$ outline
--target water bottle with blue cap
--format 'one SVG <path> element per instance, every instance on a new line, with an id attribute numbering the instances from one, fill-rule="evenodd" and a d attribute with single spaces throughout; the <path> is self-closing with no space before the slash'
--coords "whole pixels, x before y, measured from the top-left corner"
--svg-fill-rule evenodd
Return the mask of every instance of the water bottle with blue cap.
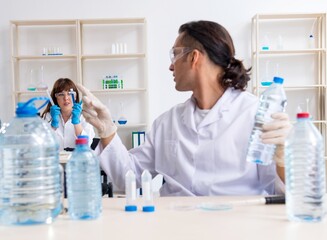
<path id="1" fill-rule="evenodd" d="M 284 79 L 279 77 L 274 77 L 273 82 L 260 96 L 258 108 L 255 117 L 255 121 L 253 129 L 251 135 L 247 155 L 247 161 L 252 162 L 263 165 L 268 165 L 272 163 L 274 152 L 275 154 L 276 145 L 272 144 L 266 144 L 262 143 L 261 139 L 261 135 L 263 131 L 262 126 L 266 123 L 272 122 L 271 114 L 279 112 L 284 112 L 287 102 L 286 94 L 283 87 L 283 83 Z"/>
<path id="2" fill-rule="evenodd" d="M 46 223 L 51 223 L 58 216 L 61 211 L 61 192 L 59 157 L 59 144 L 53 131 L 44 120 L 38 116 L 38 111 L 48 103 L 48 98 L 42 97 L 35 97 L 26 102 L 19 102 L 16 109 L 16 116 L 7 128 L 5 133 L 0 135 L 0 224 L 11 225 L 24 225 Z M 39 108 L 35 108 L 34 101 L 45 101 Z"/>

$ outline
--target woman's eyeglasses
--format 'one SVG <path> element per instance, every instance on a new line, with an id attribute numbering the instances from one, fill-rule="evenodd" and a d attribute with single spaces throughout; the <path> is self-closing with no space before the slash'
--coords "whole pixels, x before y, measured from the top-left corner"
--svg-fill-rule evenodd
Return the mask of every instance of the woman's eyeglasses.
<path id="1" fill-rule="evenodd" d="M 55 97 L 58 98 L 64 99 L 65 97 L 69 97 L 73 95 L 73 94 L 67 91 L 61 91 L 63 92 L 55 93 Z"/>

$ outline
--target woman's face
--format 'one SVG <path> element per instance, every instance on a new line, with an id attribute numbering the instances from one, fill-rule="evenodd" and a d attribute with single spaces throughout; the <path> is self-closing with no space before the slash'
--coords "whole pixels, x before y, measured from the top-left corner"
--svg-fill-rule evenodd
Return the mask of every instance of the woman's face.
<path id="1" fill-rule="evenodd" d="M 71 112 L 72 110 L 73 103 L 72 96 L 74 97 L 74 95 L 70 94 L 69 95 L 69 91 L 65 91 L 64 89 L 64 91 L 56 93 L 55 96 L 57 100 L 59 106 L 62 112 Z"/>

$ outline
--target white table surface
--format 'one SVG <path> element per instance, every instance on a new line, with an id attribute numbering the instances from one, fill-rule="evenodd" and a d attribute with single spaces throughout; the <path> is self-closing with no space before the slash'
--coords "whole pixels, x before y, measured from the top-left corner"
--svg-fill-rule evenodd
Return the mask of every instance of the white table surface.
<path id="1" fill-rule="evenodd" d="M 327 239 L 327 225 L 326 220 L 319 223 L 301 223 L 288 221 L 285 212 L 285 205 L 263 205 L 259 204 L 243 205 L 234 205 L 232 209 L 219 211 L 210 211 L 197 208 L 201 203 L 221 203 L 259 198 L 257 197 L 222 197 L 163 197 L 155 199 L 156 212 L 150 213 L 141 212 L 141 199 L 138 212 L 124 212 L 125 198 L 103 198 L 103 213 L 99 219 L 90 221 L 72 221 L 68 215 L 61 215 L 51 224 L 47 225 L 21 226 L 0 226 L 0 240 L 22 240 L 26 239 L 37 240 L 100 240 L 104 239 L 109 240 L 118 239 L 139 240 L 150 239 L 154 240 L 165 239 L 169 240 L 174 239 L 194 239 L 201 240 L 214 239 L 227 240 L 232 239 L 253 240 L 257 239 L 264 240 L 280 240 L 285 239 L 308 240 Z"/>

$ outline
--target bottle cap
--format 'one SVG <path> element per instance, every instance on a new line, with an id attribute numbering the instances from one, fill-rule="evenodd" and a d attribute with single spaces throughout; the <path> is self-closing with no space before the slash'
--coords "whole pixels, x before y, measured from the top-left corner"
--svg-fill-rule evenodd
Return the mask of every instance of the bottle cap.
<path id="1" fill-rule="evenodd" d="M 281 84 L 283 84 L 284 79 L 280 77 L 274 77 L 274 80 L 273 78 L 274 83 Z"/>
<path id="2" fill-rule="evenodd" d="M 75 140 L 75 144 L 77 145 L 81 145 L 88 144 L 88 138 L 79 138 Z"/>
<path id="3" fill-rule="evenodd" d="M 154 212 L 155 211 L 155 207 L 153 206 L 143 206 L 142 210 L 144 211 L 142 212 Z"/>
<path id="4" fill-rule="evenodd" d="M 37 115 L 39 110 L 49 103 L 49 99 L 45 97 L 36 97 L 32 98 L 26 102 L 19 102 L 17 105 L 16 109 L 16 113 L 17 117 L 32 117 Z M 47 100 L 38 108 L 36 108 L 33 102 L 38 100 Z"/>
<path id="5" fill-rule="evenodd" d="M 130 212 L 138 211 L 137 210 L 137 206 L 133 205 L 129 205 L 125 206 L 125 211 Z"/>
<path id="6" fill-rule="evenodd" d="M 300 112 L 302 113 L 297 113 L 297 118 L 309 118 L 310 116 L 311 115 L 307 112 Z"/>

